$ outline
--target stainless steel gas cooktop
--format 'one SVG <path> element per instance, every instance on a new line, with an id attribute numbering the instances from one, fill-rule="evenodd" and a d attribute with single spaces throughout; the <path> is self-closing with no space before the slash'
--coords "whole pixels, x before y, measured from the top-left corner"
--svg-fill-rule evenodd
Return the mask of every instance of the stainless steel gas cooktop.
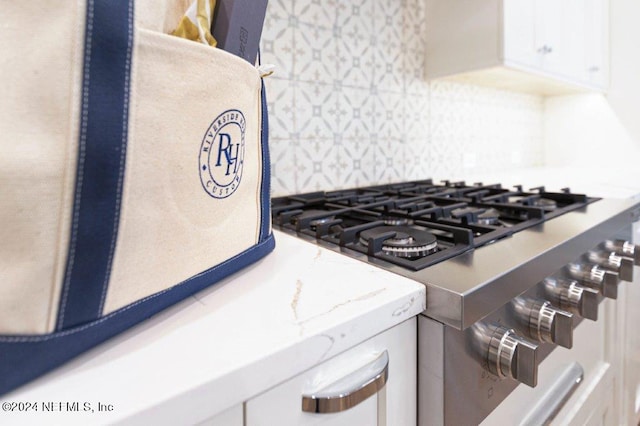
<path id="1" fill-rule="evenodd" d="M 430 180 L 426 180 L 339 191 L 310 193 L 274 199 L 272 206 L 274 223 L 282 228 L 348 249 L 416 271 L 467 251 L 505 237 L 567 212 L 581 208 L 597 199 L 571 193 L 567 187 L 560 193 L 547 192 L 543 187 L 534 188 L 527 192 L 520 187 L 505 189 L 499 185 L 467 184 L 445 181 L 439 186 Z"/>

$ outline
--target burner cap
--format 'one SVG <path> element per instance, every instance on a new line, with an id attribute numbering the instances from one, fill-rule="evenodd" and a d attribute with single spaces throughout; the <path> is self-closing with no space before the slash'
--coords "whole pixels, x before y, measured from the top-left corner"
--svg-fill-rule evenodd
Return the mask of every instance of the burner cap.
<path id="1" fill-rule="evenodd" d="M 500 212 L 493 208 L 491 208 L 479 214 L 478 217 L 477 223 L 483 225 L 499 225 Z"/>
<path id="2" fill-rule="evenodd" d="M 409 218 L 396 216 L 383 216 L 379 219 L 383 221 L 385 225 L 392 226 L 402 226 L 411 225 L 413 224 L 413 220 Z"/>
<path id="3" fill-rule="evenodd" d="M 421 257 L 429 255 L 436 252 L 438 246 L 436 237 L 432 234 L 426 231 L 405 226 L 380 226 L 360 232 L 360 243 L 367 246 L 370 239 L 388 232 L 396 232 L 395 237 L 384 240 L 382 247 L 384 253 L 398 257 L 409 258 Z"/>
<path id="4" fill-rule="evenodd" d="M 299 222 L 307 218 L 318 216 L 321 216 L 313 219 L 311 219 L 309 223 L 309 227 L 314 230 L 315 230 L 317 226 L 331 221 L 335 219 L 335 216 L 330 213 L 331 212 L 320 210 L 307 210 L 299 215 L 295 216 L 290 220 L 293 225 L 298 225 Z M 323 214 L 326 216 L 322 216 Z"/>
<path id="5" fill-rule="evenodd" d="M 539 199 L 534 200 L 533 204 L 534 206 L 541 207 L 547 210 L 554 210 L 558 207 L 556 201 L 551 199 L 545 198 L 537 198 Z"/>
<path id="6" fill-rule="evenodd" d="M 328 216 L 322 218 L 311 220 L 309 224 L 312 229 L 314 229 L 319 225 L 321 225 L 329 222 L 333 220 L 334 218 L 334 216 Z"/>

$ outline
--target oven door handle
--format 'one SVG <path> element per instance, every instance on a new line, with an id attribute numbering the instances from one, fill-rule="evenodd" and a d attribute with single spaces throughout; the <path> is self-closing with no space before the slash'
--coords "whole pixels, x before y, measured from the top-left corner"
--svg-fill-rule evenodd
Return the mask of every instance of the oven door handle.
<path id="1" fill-rule="evenodd" d="M 314 413 L 332 413 L 344 411 L 357 405 L 378 392 L 385 386 L 388 378 L 388 369 L 389 359 L 387 351 L 385 349 L 375 360 L 322 389 L 311 394 L 306 394 L 302 396 L 302 411 Z"/>
<path id="2" fill-rule="evenodd" d="M 540 400 L 536 404 L 520 424 L 520 426 L 539 425 L 548 425 L 554 419 L 582 382 L 584 378 L 584 371 L 581 365 L 577 363 L 573 363 L 565 370 L 556 382 Z"/>

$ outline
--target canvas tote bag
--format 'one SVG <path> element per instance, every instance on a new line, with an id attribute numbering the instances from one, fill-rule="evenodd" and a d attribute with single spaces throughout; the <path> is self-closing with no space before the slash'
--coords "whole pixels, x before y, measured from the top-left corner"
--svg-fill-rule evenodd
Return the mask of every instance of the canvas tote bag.
<path id="1" fill-rule="evenodd" d="M 0 239 L 0 395 L 261 258 L 274 248 L 269 209 L 269 168 L 267 114 L 263 85 L 258 69 L 242 59 L 215 48 L 169 35 L 189 5 L 190 0 L 63 0 L 26 1 L 0 0 Z"/>

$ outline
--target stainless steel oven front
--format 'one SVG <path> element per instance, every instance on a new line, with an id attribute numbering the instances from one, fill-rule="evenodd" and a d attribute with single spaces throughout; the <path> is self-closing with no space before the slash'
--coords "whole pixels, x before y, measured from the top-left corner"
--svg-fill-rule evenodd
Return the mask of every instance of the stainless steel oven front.
<path id="1" fill-rule="evenodd" d="M 603 200 L 580 211 L 571 213 L 513 236 L 510 240 L 478 249 L 430 270 L 430 278 L 439 283 L 449 282 L 448 291 L 428 290 L 428 307 L 419 320 L 419 425 L 521 424 L 526 425 L 548 424 L 555 419 L 561 424 L 585 424 L 597 418 L 599 424 L 619 424 L 622 420 L 614 407 L 615 382 L 621 380 L 621 359 L 616 350 L 618 294 L 621 285 L 633 285 L 634 271 L 639 275 L 640 247 L 631 244 L 631 223 L 638 220 L 638 207 L 632 203 Z"/>

